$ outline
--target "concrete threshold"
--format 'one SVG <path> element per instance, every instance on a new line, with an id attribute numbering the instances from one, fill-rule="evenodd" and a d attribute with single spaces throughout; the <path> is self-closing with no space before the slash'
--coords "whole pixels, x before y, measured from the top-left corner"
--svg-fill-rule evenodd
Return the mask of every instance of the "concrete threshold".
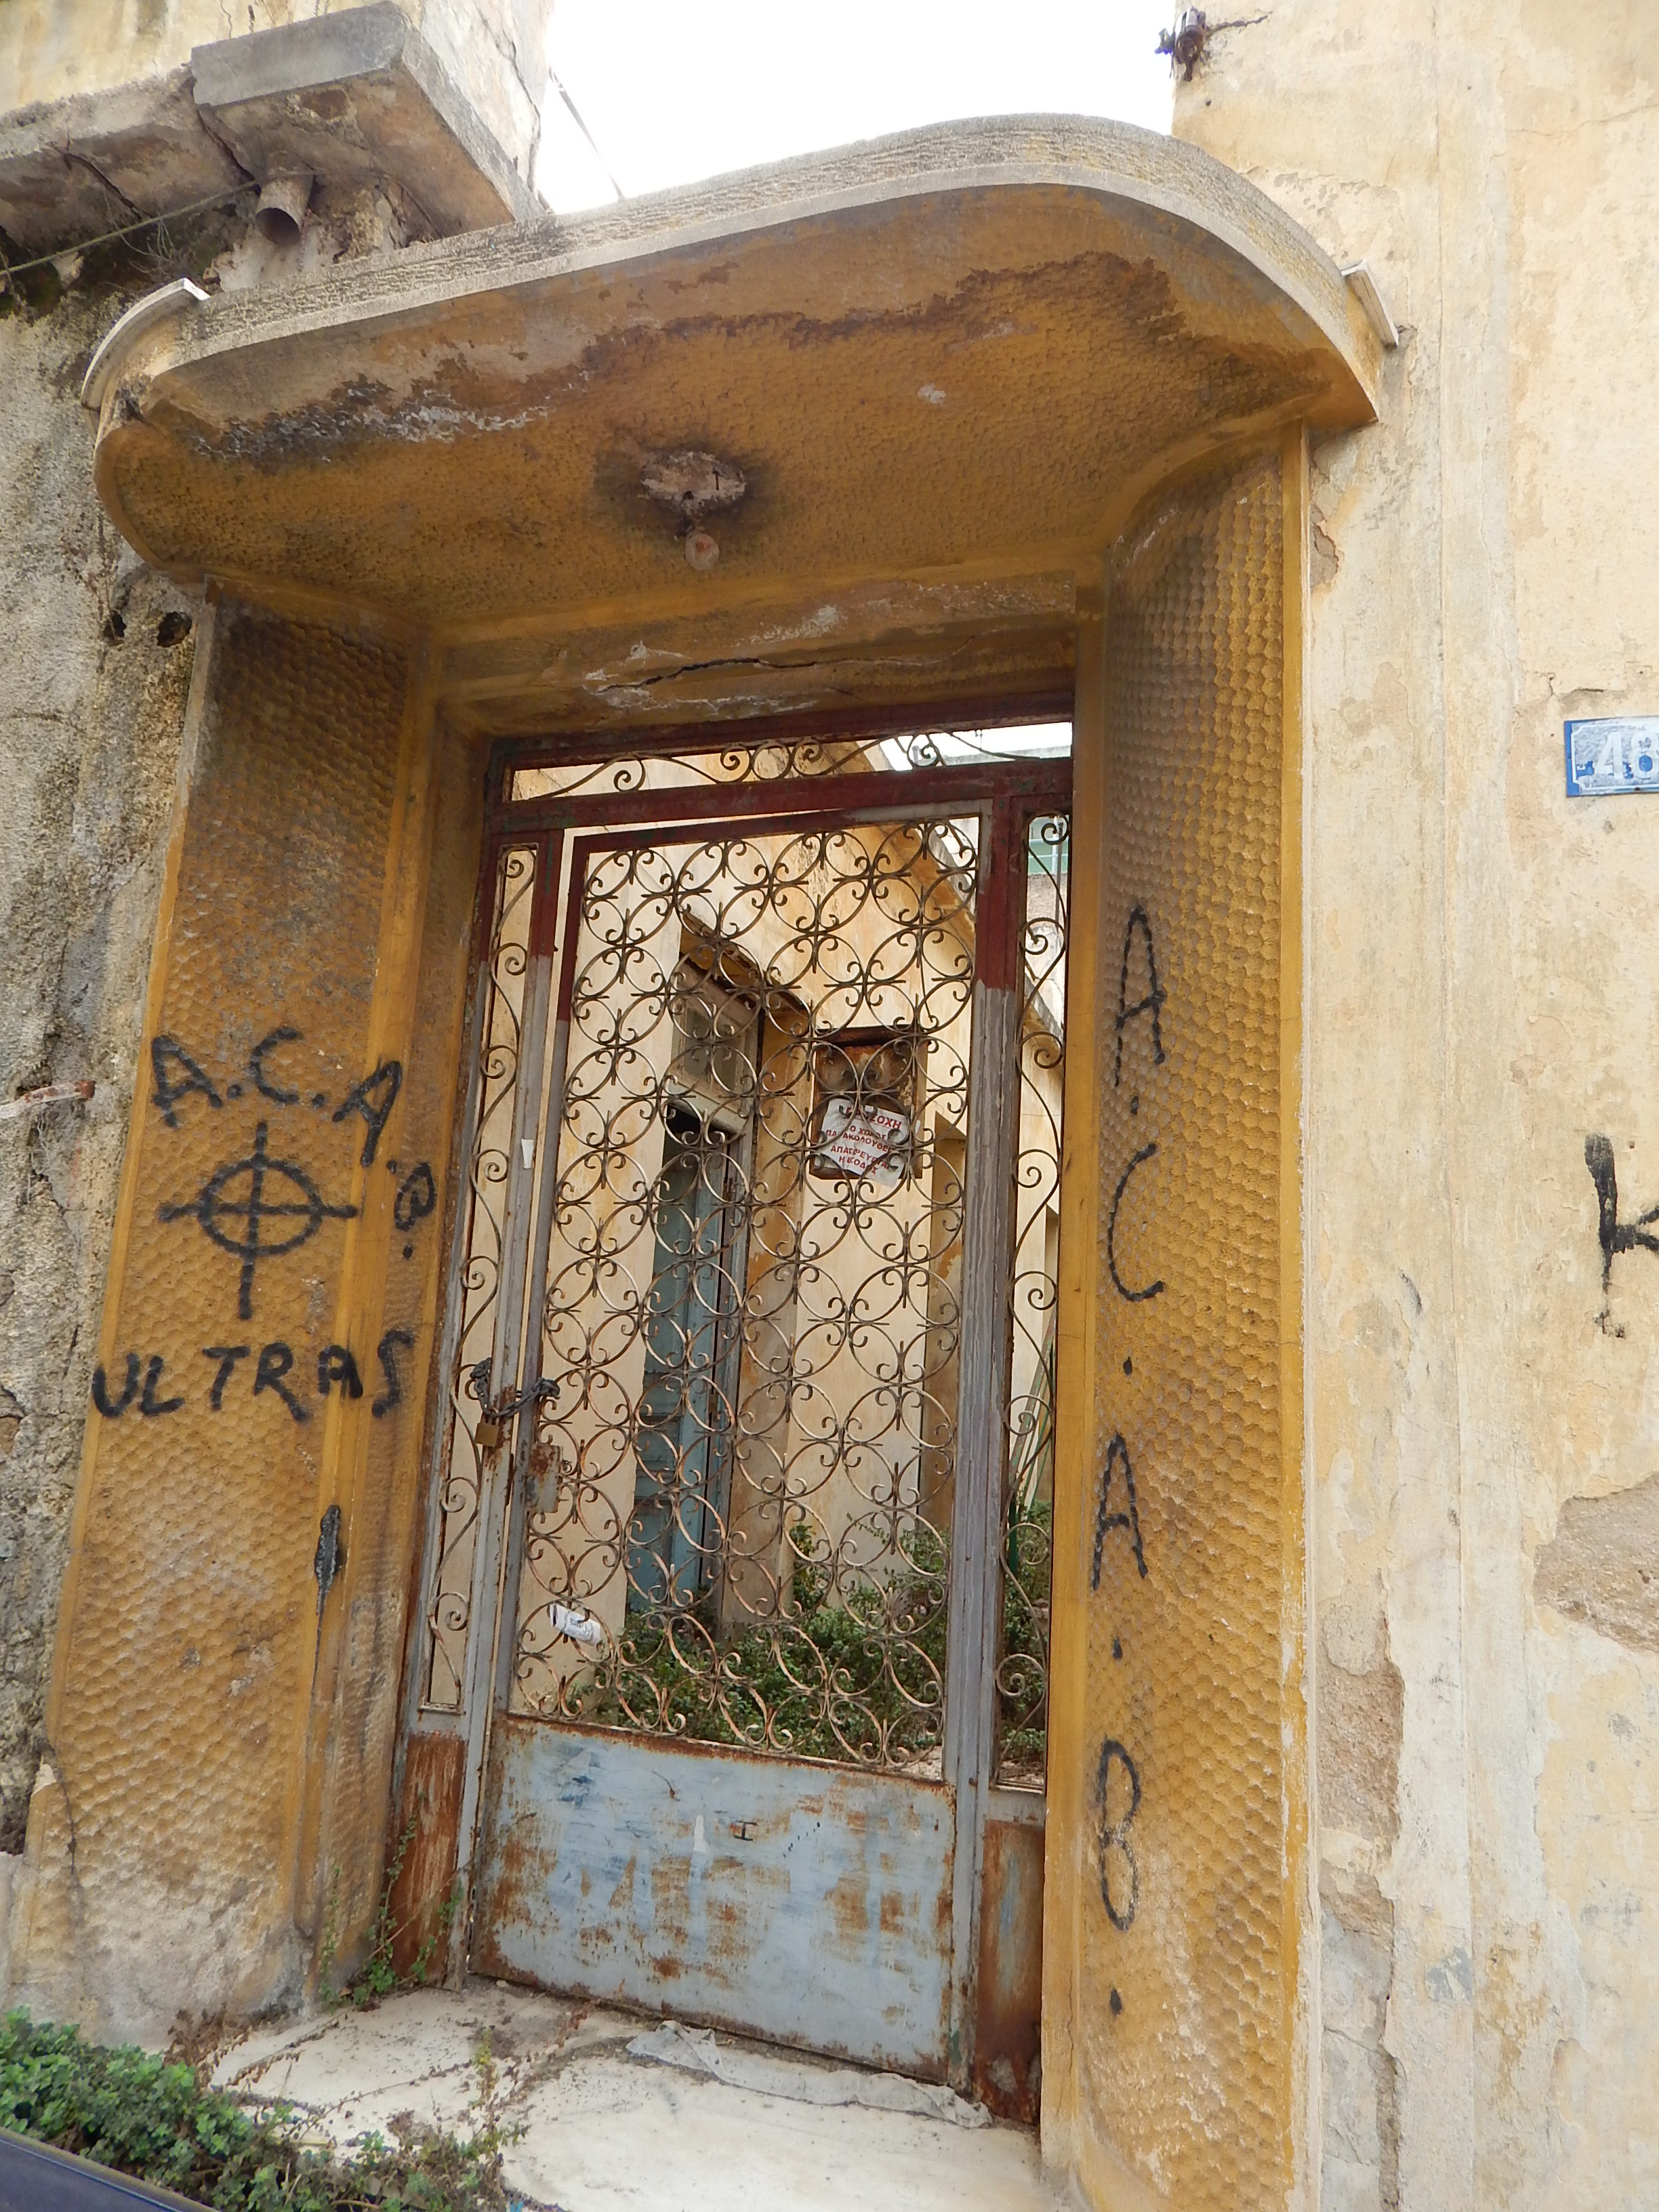
<path id="1" fill-rule="evenodd" d="M 388 2136 L 403 2117 L 467 2135 L 492 2125 L 505 2134 L 504 2166 L 512 2193 L 550 2212 L 1056 2212 L 1066 2203 L 1043 2179 L 1034 2133 L 996 2124 L 938 2087 L 490 1982 L 471 1981 L 462 1990 L 412 1990 L 361 2012 L 350 2006 L 258 2029 L 222 2057 L 214 2075 L 218 2086 L 257 2101 L 283 2100 L 342 2148 L 375 2131 Z"/>

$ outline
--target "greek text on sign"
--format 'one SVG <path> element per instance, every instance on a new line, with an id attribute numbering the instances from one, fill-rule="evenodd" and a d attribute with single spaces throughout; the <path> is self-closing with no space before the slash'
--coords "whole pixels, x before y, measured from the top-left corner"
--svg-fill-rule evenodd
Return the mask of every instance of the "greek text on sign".
<path id="1" fill-rule="evenodd" d="M 902 1180 L 902 1163 L 898 1155 L 909 1135 L 909 1116 L 897 1109 L 860 1103 L 841 1096 L 827 1102 L 815 1164 L 821 1172 L 838 1172 L 856 1178 L 868 1178 L 881 1188 L 892 1188 Z"/>
<path id="2" fill-rule="evenodd" d="M 1641 791 L 1659 791 L 1659 716 L 1571 720 L 1565 723 L 1567 795 L 1571 796 L 1617 795 Z"/>

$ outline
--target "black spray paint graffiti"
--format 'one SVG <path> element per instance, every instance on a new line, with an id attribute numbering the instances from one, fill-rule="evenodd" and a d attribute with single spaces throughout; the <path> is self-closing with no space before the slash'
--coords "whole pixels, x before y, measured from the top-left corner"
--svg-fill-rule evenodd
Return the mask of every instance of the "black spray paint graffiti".
<path id="1" fill-rule="evenodd" d="M 222 1410 L 224 1389 L 236 1364 L 249 1356 L 250 1347 L 246 1345 L 203 1347 L 203 1356 L 218 1364 L 210 1395 L 210 1407 L 216 1413 Z"/>
<path id="2" fill-rule="evenodd" d="M 1121 1528 L 1127 1532 L 1139 1575 L 1144 1578 L 1148 1573 L 1139 1525 L 1133 1471 L 1126 1442 L 1121 1432 L 1114 1436 L 1109 1446 L 1102 1474 L 1095 1530 L 1091 1586 L 1092 1591 L 1099 1590 L 1105 1537 L 1110 1530 Z M 1127 1506 L 1115 1511 L 1109 1511 L 1115 1472 L 1121 1468 L 1124 1483 Z"/>
<path id="3" fill-rule="evenodd" d="M 1137 904 L 1129 914 L 1122 946 L 1118 1002 L 1115 1019 L 1115 1042 L 1114 1088 L 1121 1087 L 1126 1030 L 1132 1022 L 1145 1018 L 1150 1021 L 1151 1066 L 1160 1067 L 1167 1059 L 1162 1035 L 1162 1014 L 1168 995 L 1159 980 L 1152 930 L 1146 907 Z M 1118 1178 L 1110 1206 L 1106 1240 L 1109 1268 L 1115 1288 L 1127 1303 L 1144 1303 L 1163 1293 L 1166 1286 L 1161 1278 L 1138 1288 L 1125 1283 L 1117 1263 L 1115 1241 L 1120 1211 L 1130 1182 L 1139 1170 L 1157 1157 L 1158 1147 L 1155 1140 L 1137 1149 Z M 1131 964 L 1138 945 L 1144 963 L 1146 988 L 1133 1004 L 1128 1000 Z M 1138 1116 L 1141 1102 L 1138 1092 L 1130 1097 L 1129 1112 Z"/>
<path id="4" fill-rule="evenodd" d="M 120 1396 L 112 1401 L 109 1395 L 106 1370 L 100 1364 L 94 1371 L 91 1396 L 97 1409 L 106 1419 L 119 1419 L 138 1394 L 141 1358 L 136 1352 L 126 1355 L 125 1384 Z M 166 1362 L 161 1355 L 153 1355 L 148 1361 L 137 1412 L 145 1418 L 163 1415 L 178 1410 L 185 1401 L 180 1397 L 160 1401 L 156 1394 Z"/>
<path id="5" fill-rule="evenodd" d="M 271 1156 L 268 1149 L 269 1124 L 262 1119 L 257 1126 L 252 1153 L 217 1168 L 193 1200 L 179 1204 L 164 1204 L 158 1211 L 161 1222 L 194 1217 L 212 1243 L 241 1261 L 238 1302 L 239 1318 L 251 1319 L 258 1263 L 295 1250 L 317 1234 L 325 1218 L 354 1218 L 359 1209 L 349 1203 L 328 1203 L 299 1163 Z"/>
<path id="6" fill-rule="evenodd" d="M 276 1340 L 259 1347 L 256 1358 L 251 1344 L 203 1346 L 201 1356 L 215 1365 L 206 1403 L 214 1413 L 223 1412 L 228 1388 L 245 1361 L 254 1358 L 250 1399 L 269 1394 L 286 1407 L 294 1421 L 303 1424 L 312 1417 L 300 1383 L 289 1382 L 296 1369 L 296 1354 L 290 1345 Z M 176 1413 L 191 1402 L 185 1394 L 161 1400 L 156 1395 L 166 1364 L 162 1355 L 151 1355 L 146 1365 L 139 1353 L 127 1353 L 124 1388 L 118 1396 L 112 1397 L 104 1366 L 94 1370 L 91 1395 L 97 1412 L 106 1419 L 119 1419 L 137 1399 L 137 1411 L 143 1417 Z M 405 1401 L 398 1353 L 413 1349 L 416 1340 L 410 1329 L 393 1327 L 380 1337 L 374 1354 L 386 1387 L 371 1403 L 371 1417 L 380 1420 Z M 348 1346 L 330 1343 L 316 1355 L 316 1398 L 325 1400 L 335 1389 L 349 1401 L 362 1398 L 365 1389 L 357 1359 Z M 145 1376 L 140 1395 L 140 1371 Z"/>
<path id="7" fill-rule="evenodd" d="M 1139 1904 L 1139 1869 L 1128 1832 L 1141 1805 L 1142 1787 L 1138 1768 L 1127 1749 L 1115 1739 L 1106 1738 L 1102 1744 L 1096 1780 L 1097 1815 L 1097 1849 L 1099 1884 L 1103 1902 L 1114 1927 L 1127 1933 L 1136 1917 Z M 1115 1813 L 1112 1808 L 1115 1796 L 1120 1809 Z M 1127 1785 L 1127 1802 L 1122 1801 Z"/>
<path id="8" fill-rule="evenodd" d="M 354 1401 L 362 1397 L 363 1388 L 356 1360 L 349 1348 L 335 1343 L 324 1346 L 317 1358 L 318 1395 L 325 1399 L 331 1389 L 337 1386 L 343 1396 Z"/>
<path id="9" fill-rule="evenodd" d="M 1155 1141 L 1136 1151 L 1117 1182 L 1109 1212 L 1106 1241 L 1108 1264 L 1113 1283 L 1121 1298 L 1130 1303 L 1144 1303 L 1164 1293 L 1167 1285 L 1160 1278 L 1141 1287 L 1132 1287 L 1124 1282 L 1116 1262 L 1115 1243 L 1119 1211 L 1130 1181 L 1139 1169 L 1156 1157 L 1159 1147 Z"/>
<path id="10" fill-rule="evenodd" d="M 1130 912 L 1122 949 L 1118 1004 L 1115 1018 L 1115 1044 L 1114 1088 L 1121 1085 L 1125 1027 L 1131 1020 L 1150 1014 L 1153 1066 L 1162 1065 L 1166 1058 L 1162 1039 L 1161 1012 L 1168 997 L 1158 978 L 1152 927 L 1146 908 L 1137 904 Z M 1138 938 L 1143 946 L 1147 986 L 1145 993 L 1133 1006 L 1127 1003 L 1131 957 Z"/>
<path id="11" fill-rule="evenodd" d="M 301 1042 L 301 1031 L 283 1024 L 270 1032 L 253 1048 L 249 1059 L 249 1074 L 258 1094 L 272 1103 L 284 1106 L 298 1103 L 301 1093 L 296 1090 L 283 1088 L 269 1079 L 265 1066 L 266 1056 L 281 1044 Z"/>
<path id="12" fill-rule="evenodd" d="M 401 1379 L 394 1354 L 397 1349 L 412 1350 L 415 1341 L 414 1334 L 407 1328 L 393 1328 L 382 1336 L 377 1347 L 377 1356 L 386 1385 L 385 1391 L 374 1401 L 371 1408 L 373 1418 L 380 1419 L 403 1403 L 404 1395 Z"/>
<path id="13" fill-rule="evenodd" d="M 152 1100 L 168 1128 L 178 1127 L 178 1106 L 191 1094 L 204 1095 L 211 1109 L 222 1109 L 223 1102 L 207 1074 L 175 1037 L 160 1034 L 151 1041 L 151 1055 L 155 1087 Z"/>
<path id="14" fill-rule="evenodd" d="M 314 1577 L 318 1585 L 316 1644 L 313 1660 L 313 1689 L 320 1658 L 323 1611 L 331 1589 L 344 1566 L 346 1555 L 342 1538 L 342 1514 L 338 1503 L 331 1503 L 320 1516 L 319 1537 L 313 1564 Z"/>
<path id="15" fill-rule="evenodd" d="M 257 1124 L 252 1151 L 220 1164 L 191 1199 L 163 1204 L 158 1216 L 164 1223 L 192 1218 L 212 1243 L 240 1261 L 237 1317 L 251 1320 L 261 1263 L 300 1249 L 317 1235 L 325 1220 L 356 1218 L 357 1206 L 325 1198 L 316 1179 L 300 1160 L 272 1151 L 269 1119 Z M 260 1098 L 284 1109 L 302 1104 L 301 1088 L 282 1078 L 276 1056 L 304 1040 L 301 1030 L 282 1023 L 262 1036 L 248 1056 L 246 1078 L 220 1085 L 177 1036 L 160 1035 L 152 1042 L 153 1103 L 169 1128 L 178 1128 L 183 1103 L 198 1095 L 210 1110 L 221 1110 L 251 1088 Z M 360 1120 L 364 1132 L 357 1164 L 371 1166 L 404 1083 L 402 1062 L 389 1058 L 350 1087 L 330 1116 L 334 1124 Z M 405 1260 L 413 1256 L 412 1231 L 437 1210 L 436 1181 L 424 1160 L 404 1174 L 392 1206 Z M 320 1112 L 330 1103 L 325 1091 L 311 1095 L 309 1107 Z M 400 1164 L 388 1160 L 388 1171 L 398 1175 Z"/>
<path id="16" fill-rule="evenodd" d="M 401 1089 L 403 1073 L 401 1063 L 393 1059 L 380 1063 L 371 1073 L 352 1087 L 331 1118 L 337 1125 L 354 1115 L 362 1117 L 367 1131 L 360 1158 L 361 1166 L 373 1165 L 378 1144 Z"/>
<path id="17" fill-rule="evenodd" d="M 393 1226 L 407 1238 L 422 1220 L 431 1215 L 437 1206 L 435 1184 L 429 1164 L 423 1161 L 412 1169 L 401 1182 L 393 1204 Z M 413 1246 L 406 1242 L 403 1251 L 405 1258 L 411 1256 Z M 389 1164 L 395 1169 L 397 1163 Z"/>
<path id="18" fill-rule="evenodd" d="M 1592 1134 L 1584 1140 L 1584 1159 L 1595 1188 L 1598 1204 L 1598 1235 L 1601 1255 L 1602 1310 L 1596 1318 L 1604 1331 L 1609 1329 L 1612 1267 L 1615 1256 L 1638 1249 L 1659 1255 L 1659 1237 L 1650 1232 L 1650 1225 L 1659 1220 L 1659 1206 L 1653 1206 L 1628 1224 L 1620 1223 L 1614 1152 L 1611 1139 L 1604 1134 Z"/>
<path id="19" fill-rule="evenodd" d="M 177 1130 L 191 1099 L 210 1115 L 251 1093 L 265 1103 L 249 1149 L 218 1165 L 193 1196 L 159 1206 L 161 1223 L 193 1220 L 210 1243 L 238 1261 L 237 1318 L 250 1321 L 265 1263 L 307 1246 L 329 1220 L 355 1220 L 371 1208 L 325 1197 L 317 1178 L 285 1144 L 272 1145 L 270 1109 L 325 1112 L 331 1103 L 325 1091 L 307 1093 L 283 1060 L 305 1038 L 293 1024 L 281 1023 L 267 1030 L 248 1053 L 245 1075 L 224 1081 L 176 1036 L 159 1035 L 151 1043 L 152 1103 L 166 1127 Z M 201 1347 L 213 1370 L 205 1405 L 214 1415 L 225 1411 L 229 1395 L 246 1404 L 265 1399 L 302 1425 L 314 1412 L 305 1354 L 276 1338 L 263 1344 L 222 1342 Z M 104 1419 L 120 1419 L 132 1408 L 143 1418 L 179 1413 L 190 1401 L 187 1391 L 161 1395 L 167 1356 L 128 1352 L 118 1388 L 101 1364 L 92 1379 L 92 1403 Z M 356 1165 L 372 1167 L 404 1085 L 403 1064 L 386 1058 L 346 1091 L 329 1117 L 333 1124 L 362 1123 Z M 432 1167 L 423 1159 L 409 1169 L 388 1158 L 385 1171 L 397 1182 L 390 1212 L 406 1260 L 414 1254 L 413 1234 L 437 1212 L 438 1194 Z M 416 1337 L 408 1328 L 392 1328 L 380 1337 L 374 1357 L 385 1385 L 369 1406 L 372 1419 L 381 1419 L 405 1401 L 400 1354 L 413 1352 Z M 315 1354 L 316 1402 L 337 1394 L 349 1403 L 365 1396 L 363 1366 L 350 1346 L 335 1343 Z"/>
<path id="20" fill-rule="evenodd" d="M 268 1390 L 276 1395 L 296 1422 L 304 1423 L 310 1416 L 294 1390 L 289 1387 L 284 1378 L 292 1371 L 295 1364 L 292 1348 L 283 1342 L 272 1342 L 261 1348 L 255 1372 L 252 1392 L 255 1398 Z"/>
<path id="21" fill-rule="evenodd" d="M 1095 1778 L 1097 1869 L 1101 1899 L 1110 1923 L 1126 1934 L 1136 1918 L 1139 1899 L 1139 1867 L 1129 1833 L 1140 1808 L 1143 1785 L 1135 1760 L 1123 1742 L 1109 1735 L 1102 1741 Z M 1148 1054 L 1148 1076 L 1167 1062 L 1162 1022 L 1169 995 L 1159 976 L 1152 926 L 1146 906 L 1136 903 L 1128 915 L 1122 945 L 1115 1031 L 1114 1091 L 1122 1087 L 1126 1041 L 1139 1022 Z M 1150 1575 L 1140 1524 L 1134 1468 L 1127 1439 L 1121 1429 L 1110 1437 L 1100 1474 L 1091 1572 L 1091 1591 L 1100 1591 L 1107 1537 L 1115 1530 L 1126 1534 L 1139 1579 Z M 1107 1220 L 1105 1249 L 1110 1279 L 1121 1300 L 1133 1309 L 1163 1296 L 1167 1286 L 1161 1275 L 1135 1285 L 1126 1280 L 1119 1265 L 1116 1241 L 1121 1212 L 1132 1181 L 1158 1156 L 1158 1141 L 1155 1138 L 1134 1148 L 1115 1185 Z M 1125 1657 L 1122 1633 L 1114 1633 L 1110 1647 L 1114 1662 Z M 1127 1113 L 1138 1118 L 1143 1103 L 1139 1091 L 1132 1088 Z M 1113 2018 L 1123 2012 L 1123 1998 L 1115 1986 L 1109 1996 Z M 1133 1375 L 1133 1357 L 1123 1357 L 1124 1376 Z"/>
<path id="22" fill-rule="evenodd" d="M 345 1563 L 345 1551 L 341 1538 L 342 1515 L 338 1503 L 330 1504 L 320 1517 L 319 1539 L 313 1561 L 313 1572 L 318 1586 L 317 1612 L 319 1622 L 331 1588 Z"/>
<path id="23" fill-rule="evenodd" d="M 221 1091 L 203 1065 L 174 1035 L 156 1035 L 150 1047 L 154 1086 L 151 1099 L 168 1128 L 178 1128 L 179 1107 L 191 1096 L 201 1096 L 213 1110 L 242 1097 L 247 1086 L 271 1103 L 286 1108 L 301 1103 L 301 1090 L 283 1084 L 270 1064 L 272 1055 L 283 1048 L 303 1042 L 303 1031 L 283 1023 L 264 1035 L 249 1054 L 246 1079 L 230 1080 Z M 356 1116 L 366 1125 L 360 1164 L 373 1165 L 378 1145 L 402 1086 L 404 1072 L 400 1060 L 386 1060 L 349 1089 L 330 1118 L 337 1124 Z M 329 1102 L 326 1092 L 313 1092 L 308 1103 L 314 1111 L 325 1110 Z"/>

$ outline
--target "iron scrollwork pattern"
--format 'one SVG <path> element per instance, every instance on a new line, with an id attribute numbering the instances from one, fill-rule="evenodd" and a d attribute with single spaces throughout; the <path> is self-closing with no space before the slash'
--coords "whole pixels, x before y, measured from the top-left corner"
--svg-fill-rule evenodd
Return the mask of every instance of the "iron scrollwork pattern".
<path id="1" fill-rule="evenodd" d="M 1010 1433 L 1002 1565 L 1001 1639 L 996 1673 L 999 1782 L 1042 1789 L 1045 1779 L 1049 1663 L 1060 1176 L 1069 881 L 1070 816 L 1054 813 L 1031 821 L 1026 839 L 1027 882 L 1022 945 L 1024 1000 L 1022 1017 L 1018 1149 L 1014 1166 L 1015 1248 L 1009 1285 L 1011 1358 Z"/>
<path id="2" fill-rule="evenodd" d="M 1018 734 L 990 730 L 939 729 L 870 740 L 822 736 L 741 743 L 725 736 L 700 750 L 687 747 L 668 755 L 634 754 L 583 758 L 580 744 L 537 766 L 512 769 L 507 790 L 514 802 L 546 797 L 664 789 L 711 783 L 744 784 L 781 782 L 869 769 L 887 773 L 1047 757 L 1061 747 L 1044 744 L 1035 756 Z"/>
<path id="3" fill-rule="evenodd" d="M 510 847 L 501 854 L 495 889 L 491 933 L 482 977 L 483 1000 L 473 1136 L 466 1170 L 459 1325 L 447 1383 L 447 1441 L 426 1612 L 427 1655 L 421 1693 L 423 1710 L 447 1712 L 462 1711 L 482 1475 L 481 1456 L 474 1434 L 481 1412 L 472 1379 L 479 1363 L 490 1362 L 507 1227 L 506 1214 L 509 1153 L 520 1064 L 529 925 L 537 864 L 535 848 Z"/>
<path id="4" fill-rule="evenodd" d="M 599 760 L 573 757 L 511 771 L 510 794 L 514 802 L 556 794 L 562 796 L 675 788 L 702 784 L 772 782 L 821 776 L 869 766 L 867 745 L 846 738 L 805 738 L 788 742 L 772 740 L 745 744 L 725 739 L 702 750 L 685 750 L 672 754 L 609 755 Z"/>
<path id="5" fill-rule="evenodd" d="M 536 1416 L 514 1627 L 513 1705 L 522 1712 L 920 1774 L 939 1772 L 942 1736 L 977 864 L 973 823 L 913 822 L 709 838 L 595 853 L 580 884 Z"/>

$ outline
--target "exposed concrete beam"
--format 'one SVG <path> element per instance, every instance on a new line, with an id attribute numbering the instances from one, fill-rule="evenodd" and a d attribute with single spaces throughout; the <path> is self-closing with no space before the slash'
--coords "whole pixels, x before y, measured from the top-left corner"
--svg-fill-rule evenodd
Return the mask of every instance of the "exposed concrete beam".
<path id="1" fill-rule="evenodd" d="M 506 222 L 535 214 L 541 205 L 441 62 L 394 0 L 376 3 L 191 48 L 188 64 L 135 75 L 130 81 L 24 106 L 0 117 L 0 228 L 29 252 L 43 252 L 269 178 L 302 171 L 345 191 L 386 180 L 409 197 L 436 237 Z"/>
<path id="2" fill-rule="evenodd" d="M 248 180 L 227 149 L 204 127 L 192 96 L 191 70 L 183 65 L 163 76 L 140 79 L 108 91 L 84 92 L 0 117 L 0 226 L 18 246 L 33 254 L 99 234 L 134 219 L 240 189 Z"/>

